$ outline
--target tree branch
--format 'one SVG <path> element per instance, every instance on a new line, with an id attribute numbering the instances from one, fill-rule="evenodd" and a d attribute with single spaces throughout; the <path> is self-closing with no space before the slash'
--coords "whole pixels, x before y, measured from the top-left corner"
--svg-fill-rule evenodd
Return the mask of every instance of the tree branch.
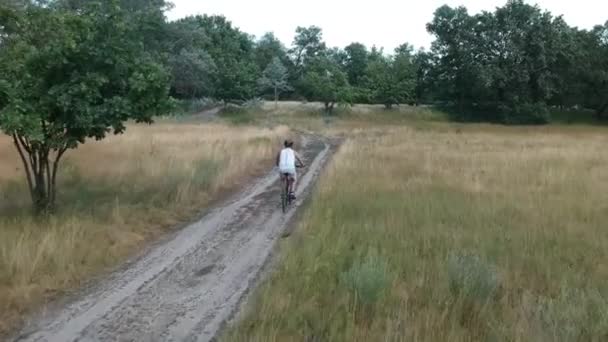
<path id="1" fill-rule="evenodd" d="M 52 192 L 51 183 L 51 172 L 49 160 L 50 151 L 48 148 L 44 150 L 43 161 L 45 168 L 46 183 L 47 181 L 46 187 L 47 195 L 50 199 L 51 190 Z"/>
<path id="2" fill-rule="evenodd" d="M 53 163 L 53 167 L 52 171 L 51 180 L 52 186 L 51 184 L 52 191 L 53 192 L 49 193 L 50 198 L 50 202 L 54 207 L 56 195 L 56 176 L 58 168 L 59 162 L 66 151 L 67 151 L 68 147 L 64 146 L 59 149 L 56 157 Z"/>
<path id="3" fill-rule="evenodd" d="M 33 200 L 34 194 L 33 185 L 32 181 L 32 177 L 30 169 L 30 164 L 28 164 L 27 160 L 24 154 L 23 150 L 25 147 L 22 148 L 21 143 L 22 139 L 15 133 L 12 134 L 13 138 L 13 141 L 17 149 L 24 167 L 26 175 L 28 186 Z"/>
<path id="4" fill-rule="evenodd" d="M 23 147 L 27 152 L 29 154 L 31 154 L 31 147 L 25 138 L 21 137 L 23 136 L 16 135 L 16 133 L 15 132 L 14 137 L 16 136 L 19 140 Z"/>

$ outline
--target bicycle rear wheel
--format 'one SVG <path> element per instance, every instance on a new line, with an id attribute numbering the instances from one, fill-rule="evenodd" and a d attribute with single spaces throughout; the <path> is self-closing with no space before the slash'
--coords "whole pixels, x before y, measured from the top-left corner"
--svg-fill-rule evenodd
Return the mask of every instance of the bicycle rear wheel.
<path id="1" fill-rule="evenodd" d="M 281 189 L 282 187 L 281 194 L 281 198 L 282 210 L 284 214 L 287 210 L 289 197 L 288 190 L 288 181 L 284 181 L 282 182 L 286 184 L 282 184 Z"/>

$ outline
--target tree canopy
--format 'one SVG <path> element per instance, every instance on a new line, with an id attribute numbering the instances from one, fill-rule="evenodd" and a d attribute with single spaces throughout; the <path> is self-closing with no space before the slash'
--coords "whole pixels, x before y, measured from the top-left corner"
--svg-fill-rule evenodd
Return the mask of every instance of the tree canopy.
<path id="1" fill-rule="evenodd" d="M 140 41 L 134 39 L 137 26 L 114 1 L 103 4 L 93 3 L 75 11 L 32 6 L 21 12 L 13 12 L 11 18 L 17 22 L 3 39 L 0 56 L 0 128 L 12 138 L 21 156 L 34 203 L 39 210 L 49 209 L 54 205 L 56 176 L 60 159 L 67 150 L 85 142 L 86 138 L 103 139 L 109 132 L 122 133 L 125 129 L 125 121 L 151 122 L 153 117 L 168 111 L 168 74 L 163 66 L 144 50 Z"/>
<path id="2" fill-rule="evenodd" d="M 282 63 L 280 58 L 275 56 L 270 63 L 269 63 L 264 71 L 263 76 L 259 79 L 258 84 L 262 90 L 272 90 L 274 95 L 275 106 L 276 106 L 281 92 L 286 91 L 291 89 L 288 78 L 288 70 Z"/>
<path id="3" fill-rule="evenodd" d="M 509 123 L 544 123 L 549 121 L 548 106 L 552 104 L 563 105 L 578 105 L 595 109 L 600 116 L 607 110 L 604 106 L 607 93 L 602 87 L 605 83 L 606 61 L 605 46 L 602 42 L 601 26 L 590 32 L 569 27 L 561 17 L 555 17 L 536 6 L 529 5 L 520 0 L 511 0 L 504 6 L 493 11 L 471 16 L 464 7 L 454 8 L 444 6 L 438 9 L 433 20 L 426 28 L 437 37 L 432 48 L 433 65 L 428 65 L 434 78 L 436 96 L 454 104 L 460 117 Z"/>

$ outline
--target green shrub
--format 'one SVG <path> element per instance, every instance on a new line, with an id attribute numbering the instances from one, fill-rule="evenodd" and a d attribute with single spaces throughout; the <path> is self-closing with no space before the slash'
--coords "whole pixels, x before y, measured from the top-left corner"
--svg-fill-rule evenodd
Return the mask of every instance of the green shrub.
<path id="1" fill-rule="evenodd" d="M 455 297 L 460 298 L 469 303 L 478 303 L 482 304 L 487 302 L 495 297 L 499 288 L 499 278 L 496 269 L 482 260 L 478 256 L 470 255 L 451 255 L 448 261 L 448 271 L 449 286 L 452 293 Z"/>
<path id="2" fill-rule="evenodd" d="M 581 289 L 577 289 L 562 287 L 560 294 L 553 298 L 549 297 L 541 297 L 538 301 L 538 309 L 536 316 L 546 334 L 553 337 L 555 341 L 596 341 L 605 340 L 608 335 L 608 297 L 596 290 Z"/>
<path id="3" fill-rule="evenodd" d="M 242 107 L 243 107 L 248 111 L 253 111 L 260 110 L 262 109 L 264 104 L 264 100 L 261 98 L 253 98 L 243 103 Z"/>
<path id="4" fill-rule="evenodd" d="M 389 283 L 389 280 L 386 263 L 374 254 L 369 254 L 365 259 L 352 265 L 350 269 L 342 274 L 341 279 L 343 285 L 353 292 L 359 302 L 365 305 L 371 305 L 375 303 L 381 298 Z"/>

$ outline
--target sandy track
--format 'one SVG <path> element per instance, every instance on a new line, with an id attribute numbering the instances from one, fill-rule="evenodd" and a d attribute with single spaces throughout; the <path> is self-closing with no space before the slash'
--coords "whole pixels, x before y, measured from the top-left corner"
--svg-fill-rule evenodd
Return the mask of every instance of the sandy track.
<path id="1" fill-rule="evenodd" d="M 208 341 L 215 337 L 223 323 L 234 314 L 247 291 L 255 282 L 260 271 L 268 260 L 274 246 L 302 201 L 308 194 L 330 154 L 330 144 L 315 138 L 307 138 L 304 143 L 303 155 L 309 165 L 300 178 L 298 200 L 287 214 L 282 213 L 279 206 L 279 190 L 277 173 L 271 173 L 260 179 L 248 190 L 210 212 L 199 221 L 184 228 L 171 239 L 154 247 L 127 267 L 117 272 L 79 298 L 59 309 L 44 313 L 34 319 L 15 341 Z"/>

